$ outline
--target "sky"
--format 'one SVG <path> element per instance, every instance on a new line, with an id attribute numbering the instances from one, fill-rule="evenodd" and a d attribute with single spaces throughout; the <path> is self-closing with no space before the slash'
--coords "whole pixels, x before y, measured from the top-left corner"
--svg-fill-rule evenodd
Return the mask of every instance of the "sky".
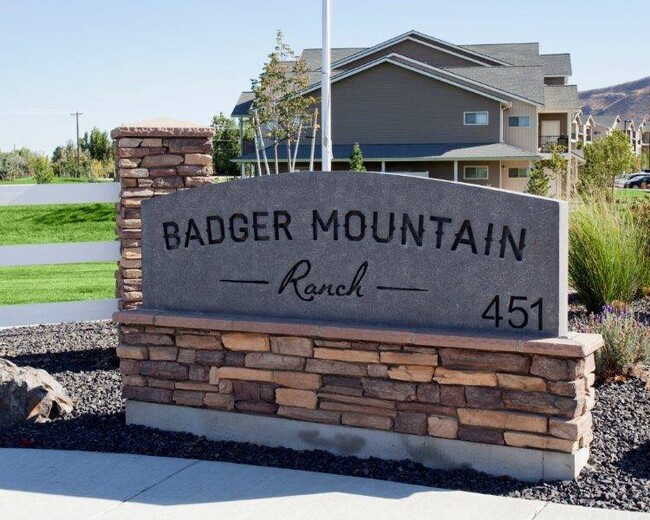
<path id="1" fill-rule="evenodd" d="M 230 113 L 241 90 L 249 90 L 251 78 L 257 77 L 266 58 L 273 47 L 276 29 L 281 29 L 293 50 L 321 46 L 321 0 L 58 0 L 0 0 L 0 150 L 6 151 L 16 147 L 27 147 L 50 154 L 55 146 L 75 137 L 75 118 L 69 114 L 80 110 L 81 133 L 96 126 L 107 131 L 122 124 L 155 117 L 168 117 L 209 125 L 213 114 Z M 332 0 L 332 47 L 371 46 L 412 29 L 458 44 L 539 41 L 543 53 L 571 52 L 574 76 L 570 80 L 582 90 L 602 87 L 650 76 L 650 10 L 646 0 L 563 0 L 461 0 L 442 2 L 435 0 Z"/>

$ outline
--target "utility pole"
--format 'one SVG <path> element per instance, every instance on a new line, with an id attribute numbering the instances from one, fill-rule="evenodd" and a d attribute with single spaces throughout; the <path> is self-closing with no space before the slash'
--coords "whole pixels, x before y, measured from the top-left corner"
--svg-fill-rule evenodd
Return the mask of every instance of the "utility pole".
<path id="1" fill-rule="evenodd" d="M 77 173 L 80 177 L 80 151 L 79 128 L 79 116 L 84 114 L 76 110 L 76 112 L 69 115 L 75 116 L 76 120 L 76 145 L 77 167 Z"/>

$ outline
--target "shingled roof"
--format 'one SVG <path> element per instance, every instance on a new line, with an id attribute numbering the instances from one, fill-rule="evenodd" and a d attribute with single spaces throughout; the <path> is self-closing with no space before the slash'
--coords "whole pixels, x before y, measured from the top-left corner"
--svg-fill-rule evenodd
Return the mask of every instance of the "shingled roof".
<path id="1" fill-rule="evenodd" d="M 452 68 L 446 69 L 451 72 L 482 83 L 489 86 L 531 101 L 537 104 L 543 105 L 545 101 L 544 95 L 542 66 L 530 67 L 511 66 L 513 67 L 480 67 Z"/>
<path id="2" fill-rule="evenodd" d="M 570 109 L 577 110 L 580 105 L 578 95 L 577 86 L 573 85 L 560 85 L 556 86 L 544 86 L 544 94 L 545 100 L 544 104 L 547 110 L 553 109 L 564 110 Z"/>
<path id="3" fill-rule="evenodd" d="M 462 47 L 467 49 L 505 62 L 515 66 L 534 66 L 541 65 L 539 53 L 539 43 L 534 42 L 530 43 L 507 43 L 487 44 L 463 45 Z"/>
<path id="4" fill-rule="evenodd" d="M 572 76 L 571 59 L 569 54 L 542 54 L 540 57 L 542 61 L 544 69 L 544 76 Z"/>

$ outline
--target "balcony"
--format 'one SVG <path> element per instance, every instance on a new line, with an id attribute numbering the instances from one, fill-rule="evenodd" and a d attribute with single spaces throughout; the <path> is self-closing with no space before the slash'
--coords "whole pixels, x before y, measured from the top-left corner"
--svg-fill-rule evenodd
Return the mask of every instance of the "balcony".
<path id="1" fill-rule="evenodd" d="M 565 135 L 553 135 L 549 136 L 540 136 L 539 141 L 539 149 L 541 153 L 551 153 L 551 150 L 554 145 L 558 145 L 563 146 L 566 151 L 568 148 L 568 137 Z"/>

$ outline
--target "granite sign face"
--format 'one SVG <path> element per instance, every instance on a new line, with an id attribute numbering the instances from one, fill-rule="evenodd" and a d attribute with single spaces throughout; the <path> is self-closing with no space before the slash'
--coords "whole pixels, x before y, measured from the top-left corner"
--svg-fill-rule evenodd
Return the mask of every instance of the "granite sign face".
<path id="1" fill-rule="evenodd" d="M 387 174 L 336 172 L 301 172 L 233 181 L 180 192 L 142 202 L 143 308 L 151 309 L 204 312 L 251 317 L 388 327 L 545 336 L 566 335 L 567 205 L 562 202 L 465 184 Z"/>

